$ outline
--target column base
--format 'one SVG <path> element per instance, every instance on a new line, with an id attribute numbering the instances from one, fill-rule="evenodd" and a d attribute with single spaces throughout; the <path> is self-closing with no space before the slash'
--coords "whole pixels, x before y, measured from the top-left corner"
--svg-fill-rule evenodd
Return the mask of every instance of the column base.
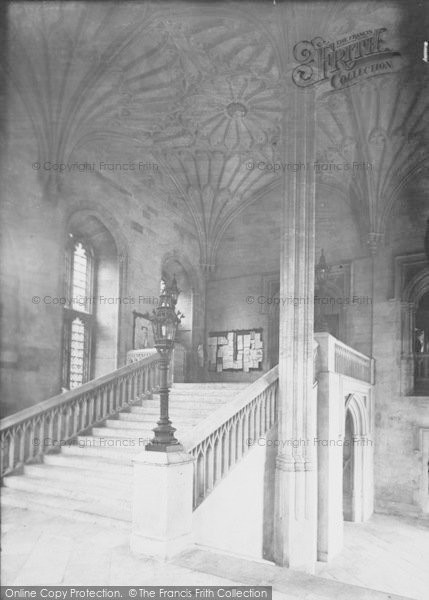
<path id="1" fill-rule="evenodd" d="M 157 538 L 145 536 L 140 532 L 131 533 L 130 546 L 131 552 L 136 555 L 152 558 L 162 561 L 168 560 L 185 550 L 193 543 L 193 538 L 190 533 L 174 538 Z"/>
<path id="2" fill-rule="evenodd" d="M 275 511 L 276 527 L 274 541 L 274 557 L 277 565 L 314 575 L 317 557 L 317 506 L 316 471 L 296 471 L 293 462 L 282 457 L 277 463 L 276 478 L 276 504 Z"/>

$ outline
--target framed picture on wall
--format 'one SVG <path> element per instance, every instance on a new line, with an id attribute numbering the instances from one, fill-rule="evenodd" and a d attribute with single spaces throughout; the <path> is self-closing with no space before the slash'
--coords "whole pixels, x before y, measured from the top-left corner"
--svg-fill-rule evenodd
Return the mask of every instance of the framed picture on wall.
<path id="1" fill-rule="evenodd" d="M 147 319 L 140 313 L 133 311 L 133 349 L 136 350 L 153 347 L 154 344 L 152 327 L 151 322 Z"/>

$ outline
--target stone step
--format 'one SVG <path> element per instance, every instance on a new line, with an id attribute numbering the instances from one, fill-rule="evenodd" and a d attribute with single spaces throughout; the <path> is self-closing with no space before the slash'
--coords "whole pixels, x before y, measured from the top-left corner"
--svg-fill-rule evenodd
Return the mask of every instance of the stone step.
<path id="1" fill-rule="evenodd" d="M 84 461 L 80 467 L 72 466 L 63 469 L 63 465 L 40 464 L 28 465 L 24 466 L 24 474 L 36 479 L 58 481 L 75 484 L 75 482 L 88 484 L 103 488 L 112 489 L 113 485 L 115 488 L 132 487 L 132 470 L 124 474 L 123 470 L 118 473 L 111 473 L 109 470 L 102 473 L 95 472 L 91 469 L 85 468 L 88 461 Z"/>
<path id="2" fill-rule="evenodd" d="M 170 416 L 176 418 L 180 418 L 199 417 L 202 415 L 206 416 L 208 414 L 214 412 L 214 409 L 203 405 L 197 406 L 195 407 L 172 407 L 169 411 Z M 134 406 L 129 409 L 131 413 L 151 415 L 159 415 L 159 403 L 158 406 L 150 407 L 145 405 L 141 406 Z"/>
<path id="3" fill-rule="evenodd" d="M 91 437 L 102 438 L 107 438 L 128 439 L 132 442 L 135 440 L 143 439 L 147 439 L 149 436 L 153 436 L 153 431 L 149 428 L 143 429 L 141 426 L 139 429 L 127 428 L 124 426 L 121 428 L 112 428 L 108 427 L 96 427 L 92 428 L 91 433 Z"/>
<path id="4" fill-rule="evenodd" d="M 129 495 L 130 491 L 128 488 L 124 488 L 112 485 L 111 490 L 84 482 L 69 481 L 68 486 L 65 481 L 57 481 L 46 479 L 41 482 L 40 478 L 28 476 L 10 476 L 3 479 L 3 486 L 12 489 L 20 490 L 38 495 L 42 489 L 44 495 L 52 496 L 60 498 L 64 498 L 101 507 L 105 506 L 120 510 L 131 511 L 132 503 Z"/>
<path id="5" fill-rule="evenodd" d="M 132 427 L 141 427 L 142 425 L 146 428 L 155 426 L 157 422 L 159 415 L 155 416 L 151 415 L 132 413 L 119 413 L 119 420 L 109 420 L 109 422 L 121 423 L 125 427 L 127 423 L 133 424 Z M 189 418 L 177 418 L 174 422 L 175 426 L 180 426 L 182 428 L 192 428 L 199 422 L 199 418 L 187 417 Z"/>
<path id="6" fill-rule="evenodd" d="M 128 464 L 118 464 L 118 461 L 113 461 L 108 457 L 101 457 L 87 454 L 82 456 L 64 453 L 44 454 L 44 465 L 58 466 L 67 471 L 74 468 L 87 470 L 98 473 L 104 478 L 105 476 L 114 478 L 126 475 L 132 478 L 132 467 L 131 462 Z M 121 459 L 120 463 L 124 463 Z"/>
<path id="7" fill-rule="evenodd" d="M 169 398 L 175 398 L 183 400 L 187 399 L 191 400 L 195 398 L 201 398 L 208 402 L 218 400 L 216 399 L 222 400 L 229 399 L 239 393 L 240 390 L 200 390 L 197 389 L 193 390 L 171 390 L 169 394 Z M 153 396 L 158 397 L 159 393 L 154 392 Z"/>
<path id="8" fill-rule="evenodd" d="M 101 446 L 94 443 L 92 445 L 88 444 L 81 447 L 78 445 L 63 446 L 62 453 L 69 456 L 88 457 L 96 457 L 109 460 L 114 463 L 120 463 L 128 465 L 132 464 L 132 459 L 138 452 L 143 450 L 144 446 L 128 448 L 119 445 L 119 447 L 111 446 Z M 89 438 L 92 440 L 97 440 L 97 438 Z"/>
<path id="9" fill-rule="evenodd" d="M 116 434 L 111 436 L 107 435 L 99 436 L 92 435 L 78 436 L 77 441 L 79 446 L 85 451 L 99 451 L 110 452 L 113 454 L 119 453 L 132 455 L 143 451 L 145 446 L 153 436 L 153 432 L 149 432 L 147 436 L 139 435 L 132 437 L 129 434 L 124 438 Z"/>
<path id="10" fill-rule="evenodd" d="M 142 431 L 130 429 L 121 429 L 115 428 L 102 427 L 98 428 L 93 428 L 91 436 L 87 436 L 97 440 L 98 438 L 99 442 L 95 441 L 93 445 L 102 447 L 104 443 L 103 440 L 114 440 L 117 448 L 121 448 L 123 446 L 126 448 L 131 447 L 140 448 L 142 452 L 146 444 L 154 437 L 154 433 L 153 429 Z M 174 424 L 173 424 L 179 435 L 184 435 L 187 431 L 187 429 L 178 427 Z"/>
<path id="11" fill-rule="evenodd" d="M 177 397 L 169 398 L 169 407 L 172 409 L 181 410 L 185 409 L 202 407 L 208 410 L 216 410 L 217 407 L 222 406 L 226 403 L 225 399 L 207 399 L 199 396 L 191 399 L 184 396 L 183 399 Z M 160 406 L 160 399 L 154 399 L 150 400 L 146 400 L 138 406 L 155 408 Z"/>
<path id="12" fill-rule="evenodd" d="M 215 390 L 224 389 L 238 390 L 247 388 L 250 383 L 244 382 L 233 383 L 229 382 L 215 382 L 193 383 L 189 383 L 175 382 L 172 387 L 172 390 L 181 389 L 194 389 L 198 388 L 203 389 L 217 389 Z"/>
<path id="13" fill-rule="evenodd" d="M 81 521 L 106 527 L 113 527 L 129 531 L 132 518 L 132 514 L 130 510 L 120 510 L 105 506 L 101 507 L 99 505 L 95 506 L 88 503 L 61 497 L 57 497 L 43 494 L 40 490 L 37 494 L 31 493 L 25 491 L 4 487 L 1 495 L 2 505 L 16 507 L 30 510 L 34 510 L 63 518 L 68 518 L 74 521 Z"/>
<path id="14" fill-rule="evenodd" d="M 106 420 L 105 424 L 106 428 L 114 429 L 127 430 L 135 430 L 139 432 L 145 431 L 149 430 L 151 426 L 156 426 L 152 419 L 137 419 L 110 419 Z M 139 416 L 141 415 L 133 415 L 133 417 Z"/>

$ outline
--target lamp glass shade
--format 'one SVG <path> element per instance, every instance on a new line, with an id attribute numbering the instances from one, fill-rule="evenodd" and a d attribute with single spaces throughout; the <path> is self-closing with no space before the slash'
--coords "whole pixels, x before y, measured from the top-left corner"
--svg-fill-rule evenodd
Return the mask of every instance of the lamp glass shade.
<path id="1" fill-rule="evenodd" d="M 324 254 L 323 250 L 322 249 L 321 254 L 321 255 L 317 264 L 315 268 L 315 274 L 316 282 L 318 283 L 322 283 L 326 281 L 327 279 L 328 272 L 328 268 Z"/>
<path id="2" fill-rule="evenodd" d="M 172 282 L 172 283 L 169 289 L 172 304 L 174 307 L 177 303 L 178 297 L 180 293 L 180 292 L 179 288 L 178 290 L 177 281 L 174 275 Z"/>

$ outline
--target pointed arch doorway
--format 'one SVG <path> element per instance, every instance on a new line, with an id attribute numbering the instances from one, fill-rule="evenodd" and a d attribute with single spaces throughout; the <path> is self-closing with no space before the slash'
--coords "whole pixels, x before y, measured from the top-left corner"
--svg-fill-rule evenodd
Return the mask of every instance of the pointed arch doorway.
<path id="1" fill-rule="evenodd" d="M 372 441 L 369 437 L 369 424 L 368 397 L 358 394 L 350 394 L 346 397 L 345 406 L 344 435 L 343 442 L 343 517 L 344 521 L 362 522 L 368 518 L 372 511 L 373 482 L 372 463 Z"/>

